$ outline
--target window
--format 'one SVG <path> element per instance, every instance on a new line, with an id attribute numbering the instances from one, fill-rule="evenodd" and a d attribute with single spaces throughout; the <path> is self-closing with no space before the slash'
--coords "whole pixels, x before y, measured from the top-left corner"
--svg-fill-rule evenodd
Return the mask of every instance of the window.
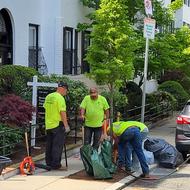
<path id="1" fill-rule="evenodd" d="M 82 68 L 82 73 L 86 73 L 85 72 L 89 73 L 90 71 L 89 63 L 85 60 L 86 54 L 87 54 L 87 50 L 90 45 L 90 32 L 88 31 L 84 31 L 82 34 L 82 62 L 81 60 L 82 64 L 82 66 L 81 70 Z"/>
<path id="2" fill-rule="evenodd" d="M 190 24 L 189 24 L 185 22 L 183 22 L 183 26 L 188 26 L 190 29 Z"/>
<path id="3" fill-rule="evenodd" d="M 184 4 L 188 6 L 189 8 L 190 6 L 190 0 L 184 0 Z"/>
<path id="4" fill-rule="evenodd" d="M 0 14 L 0 32 L 6 32 L 6 27 L 4 19 L 1 13 Z"/>
<path id="5" fill-rule="evenodd" d="M 29 67 L 36 68 L 34 69 L 38 70 L 38 60 L 39 54 L 38 39 L 38 25 L 33 24 L 29 24 L 29 55 L 28 59 L 29 63 Z"/>
<path id="6" fill-rule="evenodd" d="M 73 60 L 73 28 L 68 27 L 64 27 L 63 32 L 63 74 L 72 74 Z"/>
<path id="7" fill-rule="evenodd" d="M 72 38 L 71 40 L 72 36 L 72 31 L 66 30 L 65 33 L 65 49 L 69 50 L 72 49 L 72 43 L 71 45 L 72 42 Z"/>

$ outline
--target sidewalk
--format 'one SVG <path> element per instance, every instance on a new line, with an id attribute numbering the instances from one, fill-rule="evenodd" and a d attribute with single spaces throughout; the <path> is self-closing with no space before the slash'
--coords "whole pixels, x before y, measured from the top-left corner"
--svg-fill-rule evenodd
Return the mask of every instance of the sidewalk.
<path id="1" fill-rule="evenodd" d="M 0 181 L 0 189 L 3 190 L 57 190 L 62 190 L 66 189 L 73 190 L 90 190 L 88 189 L 93 190 L 113 189 L 112 186 L 114 184 L 114 187 L 118 187 L 122 185 L 122 184 L 114 183 L 109 182 L 109 180 L 86 180 L 70 179 L 66 177 L 77 172 L 84 169 L 82 162 L 79 157 L 79 154 L 75 154 L 75 155 L 70 157 L 68 160 L 69 165 L 68 167 L 68 171 L 46 171 L 42 169 L 37 169 L 34 175 L 26 176 L 16 175 L 6 180 Z M 122 183 L 125 182 L 122 179 Z M 63 163 L 64 165 L 64 161 L 63 159 Z"/>
<path id="2" fill-rule="evenodd" d="M 114 183 L 109 181 L 110 180 L 91 180 L 73 179 L 67 178 L 68 176 L 84 169 L 82 162 L 80 159 L 79 154 L 79 147 L 72 150 L 72 156 L 68 158 L 68 171 L 46 171 L 42 169 L 36 169 L 36 171 L 34 175 L 28 176 L 22 176 L 18 174 L 5 180 L 0 181 L 0 189 L 3 190 L 68 190 L 66 189 L 73 190 L 108 190 L 115 190 L 134 179 L 134 177 L 128 176 L 118 182 Z M 166 119 L 161 121 L 160 124 L 161 126 L 170 124 L 171 118 Z M 62 162 L 64 166 L 65 160 L 63 158 Z M 138 176 L 139 174 L 140 173 L 136 173 L 133 175 Z M 156 167 L 155 166 L 155 165 L 150 166 L 150 168 Z M 155 126 L 159 126 L 159 123 L 158 125 Z"/>

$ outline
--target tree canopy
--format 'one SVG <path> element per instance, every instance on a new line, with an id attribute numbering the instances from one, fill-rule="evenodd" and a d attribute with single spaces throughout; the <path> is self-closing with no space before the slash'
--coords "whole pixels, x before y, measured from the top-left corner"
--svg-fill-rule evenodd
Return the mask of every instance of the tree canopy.
<path id="1" fill-rule="evenodd" d="M 116 85 L 124 79 L 130 79 L 133 75 L 134 68 L 133 67 L 133 62 L 135 43 L 136 42 L 135 37 L 132 26 L 128 20 L 128 8 L 125 0 L 102 0 L 100 5 L 100 9 L 96 10 L 95 17 L 97 23 L 93 25 L 92 34 L 91 32 L 92 44 L 88 50 L 87 56 L 87 60 L 90 64 L 91 71 L 90 76 L 94 78 L 98 84 L 108 84 L 110 88 Z"/>

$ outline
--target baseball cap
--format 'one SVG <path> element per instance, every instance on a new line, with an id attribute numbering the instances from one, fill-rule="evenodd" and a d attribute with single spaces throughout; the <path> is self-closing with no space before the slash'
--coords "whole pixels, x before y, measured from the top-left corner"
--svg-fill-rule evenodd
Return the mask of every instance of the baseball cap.
<path id="1" fill-rule="evenodd" d="M 58 87 L 63 87 L 67 89 L 68 91 L 68 87 L 67 83 L 66 83 L 62 81 L 58 82 Z"/>

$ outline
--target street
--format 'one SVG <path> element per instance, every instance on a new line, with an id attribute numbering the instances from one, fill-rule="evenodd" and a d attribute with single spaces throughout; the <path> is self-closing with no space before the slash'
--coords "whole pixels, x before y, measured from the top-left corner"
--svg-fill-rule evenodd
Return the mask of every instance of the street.
<path id="1" fill-rule="evenodd" d="M 185 166 L 178 171 L 171 175 L 167 177 L 164 177 L 168 174 L 174 170 L 170 169 L 161 168 L 157 169 L 153 169 L 151 172 L 152 175 L 156 175 L 160 177 L 163 177 L 161 180 L 157 180 L 147 181 L 139 180 L 130 185 L 123 189 L 124 190 L 180 190 L 189 189 L 190 166 L 190 164 L 186 164 Z M 150 135 L 153 136 L 164 139 L 168 142 L 173 145 L 175 144 L 175 117 L 173 117 L 166 125 L 162 125 L 161 127 L 156 127 L 152 129 L 151 128 Z"/>

